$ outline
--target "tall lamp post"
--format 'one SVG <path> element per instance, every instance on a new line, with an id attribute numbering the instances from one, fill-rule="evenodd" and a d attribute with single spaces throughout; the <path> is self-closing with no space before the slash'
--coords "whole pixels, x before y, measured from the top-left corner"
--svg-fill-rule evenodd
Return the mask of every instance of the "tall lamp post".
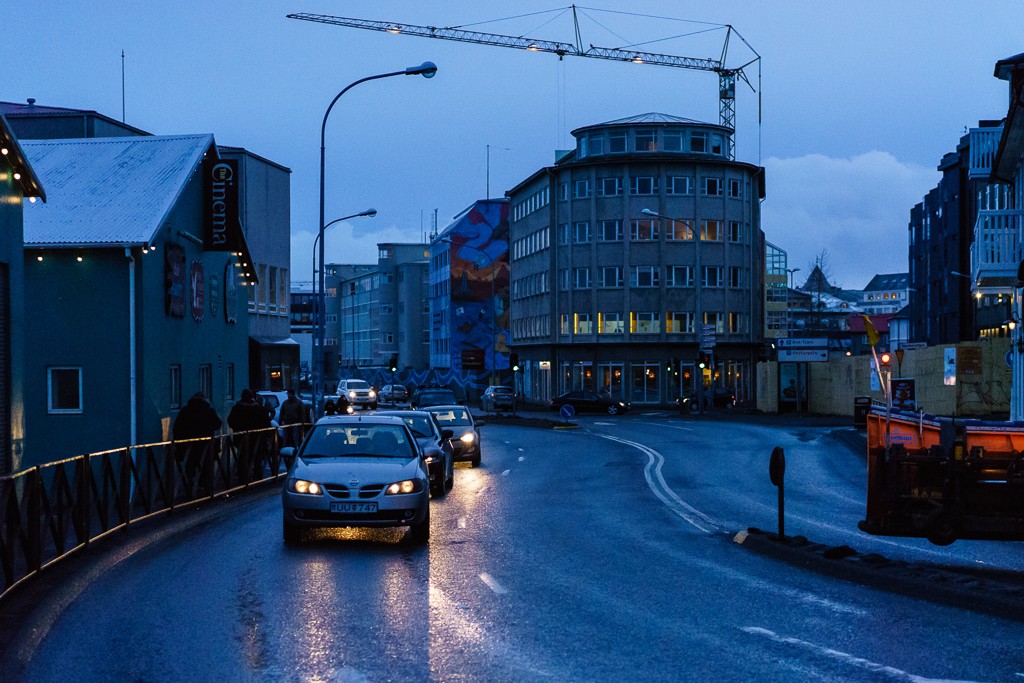
<path id="1" fill-rule="evenodd" d="M 376 209 L 371 208 L 361 212 L 336 219 L 329 222 L 319 231 L 314 240 L 312 255 L 312 270 L 314 286 L 313 307 L 313 319 L 318 327 L 321 321 L 320 312 L 321 306 L 326 312 L 326 298 L 322 303 L 316 295 L 316 283 L 318 282 L 317 251 L 318 244 L 324 236 L 326 229 L 340 222 L 358 217 L 375 217 L 377 213 Z M 314 403 L 319 399 L 315 397 L 322 393 L 314 383 Z M 321 261 L 321 270 L 323 267 L 323 262 Z M 321 284 L 321 293 L 324 291 Z"/>
<path id="2" fill-rule="evenodd" d="M 403 70 L 370 76 L 354 81 L 343 89 L 335 96 L 326 110 L 322 121 L 320 141 L 319 211 L 319 260 L 321 267 L 316 283 L 321 297 L 325 295 L 325 275 L 323 267 L 325 255 L 323 234 L 327 226 L 325 222 L 325 134 L 328 117 L 338 100 L 353 87 L 368 81 L 402 75 L 421 75 L 429 79 L 437 73 L 437 66 L 429 61 L 414 67 L 409 67 Z M 326 299 L 317 316 L 315 342 L 315 355 L 316 359 L 314 391 L 314 407 L 319 415 L 325 384 L 325 370 L 324 366 L 325 356 L 325 315 Z M 314 292 L 314 300 L 318 293 Z"/>

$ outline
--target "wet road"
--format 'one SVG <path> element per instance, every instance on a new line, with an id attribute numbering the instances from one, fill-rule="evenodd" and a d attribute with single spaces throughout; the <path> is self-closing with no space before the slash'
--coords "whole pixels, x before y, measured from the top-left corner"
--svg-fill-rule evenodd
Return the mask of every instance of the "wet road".
<path id="1" fill-rule="evenodd" d="M 776 444 L 787 450 L 787 531 L 824 542 L 911 559 L 1023 569 L 1021 545 L 962 541 L 943 549 L 918 540 L 874 539 L 855 529 L 863 511 L 864 458 L 829 428 L 778 428 L 638 414 L 617 418 L 581 418 L 579 431 L 544 431 L 491 424 L 483 428 L 483 467 L 458 467 L 455 488 L 446 498 L 432 501 L 432 537 L 428 548 L 409 545 L 400 531 L 343 530 L 320 533 L 295 549 L 281 544 L 280 502 L 273 492 L 218 506 L 200 525 L 121 554 L 75 582 L 76 590 L 61 611 L 41 605 L 32 636 L 18 643 L 24 680 L 241 681 L 377 681 L 864 680 L 1024 680 L 1024 624 L 865 588 L 767 559 L 731 543 L 732 533 L 749 526 L 775 528 L 775 491 L 767 477 L 767 456 Z"/>

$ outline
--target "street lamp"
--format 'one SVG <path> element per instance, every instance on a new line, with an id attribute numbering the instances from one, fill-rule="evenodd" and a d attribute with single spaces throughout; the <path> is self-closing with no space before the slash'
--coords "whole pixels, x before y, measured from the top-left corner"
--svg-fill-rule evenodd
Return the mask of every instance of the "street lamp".
<path id="1" fill-rule="evenodd" d="M 318 278 L 315 282 L 314 301 L 317 296 L 317 288 L 320 296 L 325 298 L 325 275 L 323 267 L 325 255 L 323 234 L 327 226 L 325 222 L 325 134 L 328 117 L 339 99 L 352 88 L 364 82 L 400 75 L 420 75 L 430 79 L 437 73 L 437 67 L 434 63 L 427 61 L 418 66 L 407 68 L 403 70 L 368 76 L 353 82 L 340 91 L 333 99 L 327 108 L 322 121 L 320 141 L 319 210 L 319 260 L 321 267 Z M 325 370 L 324 366 L 325 356 L 325 319 L 324 310 L 326 303 L 326 298 L 317 318 L 315 341 L 315 352 L 316 360 L 314 390 L 314 407 L 319 415 L 325 382 Z"/>
<path id="2" fill-rule="evenodd" d="M 335 219 L 324 225 L 322 230 L 318 232 L 314 240 L 312 255 L 313 297 L 313 319 L 318 326 L 320 321 L 320 313 L 321 305 L 326 312 L 326 299 L 321 303 L 316 294 L 316 284 L 318 280 L 317 257 L 317 247 L 326 229 L 337 223 L 357 217 L 375 217 L 377 213 L 376 209 L 371 208 L 364 211 L 354 214 Z M 314 380 L 314 401 L 318 400 L 315 397 L 320 393 Z M 321 261 L 321 268 L 324 266 Z"/>

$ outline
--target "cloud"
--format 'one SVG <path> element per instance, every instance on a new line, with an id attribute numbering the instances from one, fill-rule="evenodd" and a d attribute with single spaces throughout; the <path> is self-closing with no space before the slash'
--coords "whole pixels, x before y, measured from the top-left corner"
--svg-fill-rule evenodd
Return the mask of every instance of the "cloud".
<path id="1" fill-rule="evenodd" d="M 410 230 L 400 228 L 394 225 L 372 228 L 356 221 L 365 223 L 377 219 L 361 218 L 342 222 L 328 228 L 325 239 L 325 259 L 327 263 L 346 264 L 374 264 L 378 261 L 378 243 L 418 243 L 423 241 L 418 229 Z M 292 231 L 291 236 L 291 282 L 312 282 L 313 247 L 317 234 L 313 231 Z"/>
<path id="2" fill-rule="evenodd" d="M 818 154 L 786 159 L 773 157 L 765 161 L 767 189 L 762 211 L 762 224 L 767 240 L 787 252 L 789 267 L 802 269 L 795 279 L 798 285 L 809 272 L 817 255 L 826 250 L 833 282 L 845 288 L 864 288 L 875 273 L 908 272 L 908 226 L 910 211 L 940 179 L 935 168 L 903 163 L 887 152 L 872 151 L 849 159 L 833 158 Z"/>

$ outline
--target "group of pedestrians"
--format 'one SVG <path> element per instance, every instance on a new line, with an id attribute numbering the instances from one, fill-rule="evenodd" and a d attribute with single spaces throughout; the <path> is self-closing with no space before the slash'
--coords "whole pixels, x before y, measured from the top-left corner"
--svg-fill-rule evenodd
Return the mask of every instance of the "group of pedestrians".
<path id="1" fill-rule="evenodd" d="M 219 445 L 213 438 L 224 423 L 203 392 L 196 392 L 180 410 L 172 428 L 172 441 L 202 440 L 184 444 L 176 451 L 177 459 L 184 460 L 186 476 L 191 482 L 202 469 L 201 483 L 211 481 L 213 461 Z M 232 432 L 250 432 L 272 428 L 273 411 L 261 404 L 252 390 L 244 388 L 238 401 L 233 405 L 227 417 L 227 424 Z M 234 436 L 234 442 L 239 458 L 239 475 L 248 478 L 259 478 L 263 460 L 259 456 L 261 450 L 268 447 L 266 434 Z M 286 400 L 281 403 L 279 419 L 281 425 L 289 425 L 284 429 L 283 446 L 297 446 L 301 437 L 301 429 L 298 425 L 306 420 L 305 406 L 292 389 L 288 390 Z"/>

